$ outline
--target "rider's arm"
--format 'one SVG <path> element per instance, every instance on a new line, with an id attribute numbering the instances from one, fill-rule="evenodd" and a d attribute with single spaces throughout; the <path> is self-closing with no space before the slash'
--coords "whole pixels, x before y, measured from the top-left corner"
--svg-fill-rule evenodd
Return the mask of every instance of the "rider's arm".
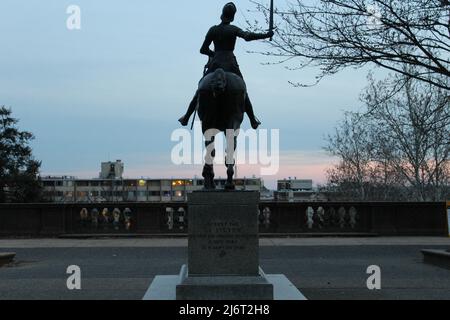
<path id="1" fill-rule="evenodd" d="M 206 55 L 210 56 L 208 57 L 213 57 L 214 55 L 214 51 L 210 50 L 210 46 L 213 41 L 212 32 L 212 27 L 208 32 L 206 36 L 203 44 L 200 50 L 200 53 Z"/>
<path id="2" fill-rule="evenodd" d="M 267 33 L 255 33 L 243 31 L 242 29 L 238 28 L 237 29 L 237 36 L 247 41 L 249 41 L 265 39 L 269 38 L 273 36 L 273 32 L 272 31 Z"/>

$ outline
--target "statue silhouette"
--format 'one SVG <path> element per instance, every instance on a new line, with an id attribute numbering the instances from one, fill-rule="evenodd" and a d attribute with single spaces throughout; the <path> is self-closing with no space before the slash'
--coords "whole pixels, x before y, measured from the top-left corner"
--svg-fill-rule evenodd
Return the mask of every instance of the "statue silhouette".
<path id="1" fill-rule="evenodd" d="M 204 72 L 204 76 L 213 73 L 219 68 L 226 72 L 235 74 L 243 79 L 237 60 L 234 53 L 237 38 L 241 38 L 248 41 L 271 38 L 274 34 L 272 30 L 267 33 L 260 34 L 256 33 L 246 32 L 236 26 L 232 25 L 237 9 L 234 3 L 230 2 L 224 6 L 221 18 L 222 22 L 218 25 L 211 28 L 208 32 L 199 53 L 209 56 L 209 61 Z M 249 117 L 252 128 L 257 129 L 261 124 L 254 114 L 253 107 L 247 94 L 246 93 L 245 107 L 245 111 Z M 188 123 L 190 118 L 195 111 L 198 104 L 198 92 L 196 92 L 185 115 L 178 120 L 185 127 Z M 212 43 L 214 43 L 214 52 L 209 48 Z"/>

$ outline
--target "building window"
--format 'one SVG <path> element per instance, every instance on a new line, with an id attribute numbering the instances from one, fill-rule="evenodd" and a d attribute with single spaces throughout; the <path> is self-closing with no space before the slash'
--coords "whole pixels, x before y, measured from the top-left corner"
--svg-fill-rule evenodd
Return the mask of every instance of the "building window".
<path id="1" fill-rule="evenodd" d="M 252 180 L 247 180 L 246 183 L 246 185 L 251 186 L 258 186 L 259 184 L 259 180 L 251 179 Z"/>
<path id="2" fill-rule="evenodd" d="M 65 198 L 73 198 L 73 192 L 65 192 L 64 194 Z"/>
<path id="3" fill-rule="evenodd" d="M 128 181 L 124 181 L 124 185 L 127 187 L 135 187 L 137 185 L 136 181 L 132 180 L 126 180 Z"/>
<path id="4" fill-rule="evenodd" d="M 78 187 L 88 187 L 89 185 L 89 181 L 77 181 L 76 184 Z"/>
<path id="5" fill-rule="evenodd" d="M 88 195 L 87 194 L 86 192 L 77 192 L 77 198 L 84 198 Z"/>
<path id="6" fill-rule="evenodd" d="M 176 180 L 172 181 L 172 186 L 175 187 L 180 187 L 185 185 L 185 181 L 183 180 Z"/>
<path id="7" fill-rule="evenodd" d="M 173 194 L 174 197 L 184 197 L 184 192 L 182 191 L 174 191 Z"/>
<path id="8" fill-rule="evenodd" d="M 110 181 L 104 180 L 100 182 L 101 186 L 106 187 L 112 187 L 112 181 Z"/>
<path id="9" fill-rule="evenodd" d="M 101 191 L 101 197 L 105 197 L 106 199 L 106 197 L 110 197 L 112 196 L 112 192 L 108 191 Z"/>
<path id="10" fill-rule="evenodd" d="M 171 185 L 171 181 L 167 180 L 163 180 L 162 182 L 161 180 L 161 186 L 166 187 L 170 187 Z"/>
<path id="11" fill-rule="evenodd" d="M 72 181 L 64 181 L 63 185 L 66 187 L 72 187 L 74 186 L 74 182 Z"/>
<path id="12" fill-rule="evenodd" d="M 140 181 L 139 179 L 138 185 L 141 187 L 145 187 L 146 185 L 146 181 L 142 179 Z"/>
<path id="13" fill-rule="evenodd" d="M 147 182 L 150 187 L 160 187 L 161 185 L 161 181 L 159 180 L 152 180 Z"/>

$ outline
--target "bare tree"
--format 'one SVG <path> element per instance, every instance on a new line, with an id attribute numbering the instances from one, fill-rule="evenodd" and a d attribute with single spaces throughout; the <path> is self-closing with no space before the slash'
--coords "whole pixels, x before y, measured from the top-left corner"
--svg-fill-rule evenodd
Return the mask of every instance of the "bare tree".
<path id="1" fill-rule="evenodd" d="M 414 198 L 421 201 L 428 200 L 435 200 L 439 198 L 447 177 L 445 173 L 449 165 L 450 131 L 450 109 L 447 96 L 445 91 L 430 84 L 426 84 L 412 79 L 406 79 L 404 88 L 397 95 L 386 98 L 390 93 L 389 81 L 376 82 L 369 76 L 370 85 L 362 97 L 369 111 L 367 115 L 373 123 L 373 127 L 378 129 L 373 141 L 374 148 L 383 155 L 382 159 L 389 159 L 390 164 L 394 166 L 396 172 L 402 175 L 414 192 Z M 386 148 L 384 141 L 388 141 L 390 148 Z"/>
<path id="2" fill-rule="evenodd" d="M 277 8 L 275 13 L 278 18 L 276 33 L 272 43 L 272 50 L 263 54 L 279 57 L 281 64 L 291 59 L 296 70 L 309 66 L 318 66 L 321 70 L 316 79 L 318 83 L 324 76 L 333 74 L 347 67 L 361 67 L 367 64 L 372 64 L 421 81 L 426 82 L 443 89 L 450 89 L 448 79 L 450 72 L 450 2 L 446 0 L 325 0 L 287 0 L 285 8 Z M 261 0 L 251 0 L 267 17 L 268 9 Z"/>
<path id="3" fill-rule="evenodd" d="M 370 139 L 373 146 L 371 157 L 370 167 L 368 171 L 370 175 L 367 180 L 369 181 L 368 187 L 371 200 L 381 200 L 385 201 L 390 200 L 403 200 L 407 199 L 405 190 L 401 186 L 405 186 L 405 178 L 399 173 L 394 164 L 394 160 L 396 155 L 396 145 L 393 138 L 383 134 L 384 127 L 375 125 L 375 124 L 368 114 L 363 115 L 370 129 L 371 135 Z"/>
<path id="4" fill-rule="evenodd" d="M 369 85 L 361 97 L 367 108 L 364 113 L 346 114 L 333 136 L 328 137 L 327 151 L 340 158 L 340 163 L 329 171 L 329 184 L 338 191 L 337 195 L 350 197 L 354 200 L 399 200 L 432 201 L 444 200 L 449 195 L 450 169 L 449 153 L 450 149 L 450 108 L 446 91 L 428 83 L 409 78 L 403 79 L 405 84 L 402 90 L 392 96 L 392 84 L 398 77 L 385 81 L 377 82 L 369 75 Z"/>
<path id="5" fill-rule="evenodd" d="M 365 188 L 369 175 L 370 164 L 372 157 L 372 150 L 369 124 L 366 118 L 361 114 L 346 112 L 344 118 L 336 129 L 334 135 L 328 135 L 327 140 L 328 144 L 325 148 L 330 154 L 340 159 L 340 163 L 334 168 L 328 171 L 328 176 L 331 183 L 342 196 L 360 200 L 366 200 L 367 196 Z"/>

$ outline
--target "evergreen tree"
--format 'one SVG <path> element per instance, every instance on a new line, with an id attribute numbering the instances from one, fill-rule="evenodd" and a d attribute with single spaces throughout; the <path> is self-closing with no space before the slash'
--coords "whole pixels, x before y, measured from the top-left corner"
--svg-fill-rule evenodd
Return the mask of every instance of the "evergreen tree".
<path id="1" fill-rule="evenodd" d="M 29 144 L 34 137 L 32 133 L 24 131 L 20 131 L 17 126 L 18 120 L 11 116 L 11 109 L 1 106 L 0 109 L 0 203 L 11 202 L 21 203 L 28 202 L 37 202 L 41 200 L 41 188 L 38 176 L 39 170 L 41 163 L 33 158 L 32 149 Z"/>

